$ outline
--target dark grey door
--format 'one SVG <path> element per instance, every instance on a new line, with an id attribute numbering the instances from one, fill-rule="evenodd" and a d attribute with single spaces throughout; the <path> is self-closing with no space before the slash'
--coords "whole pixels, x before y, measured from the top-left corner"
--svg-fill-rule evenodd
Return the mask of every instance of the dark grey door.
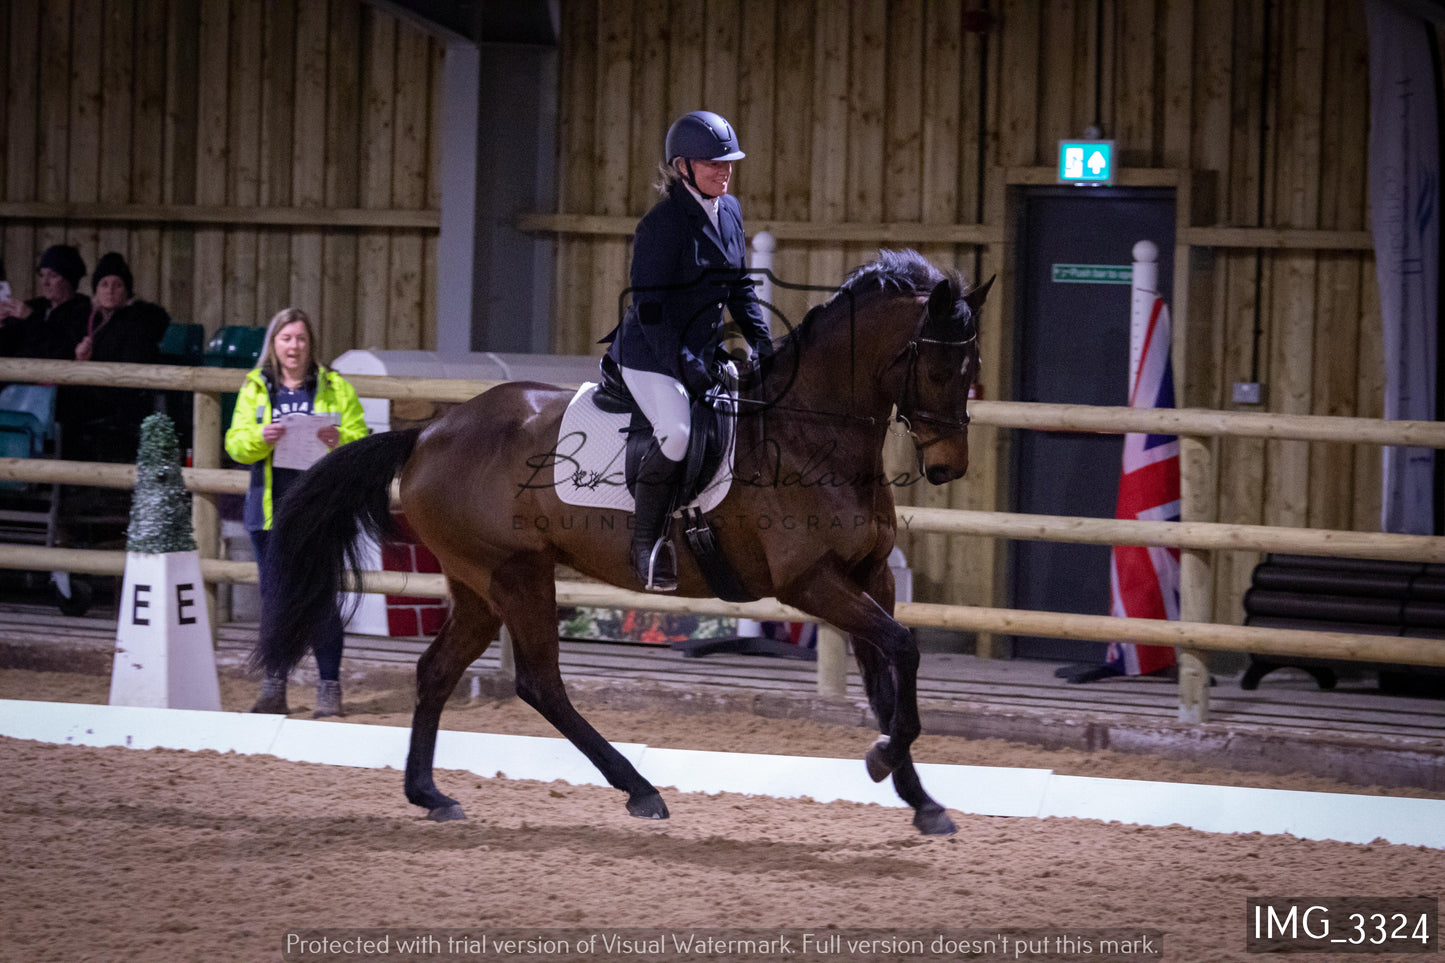
<path id="1" fill-rule="evenodd" d="M 1064 187 L 1029 189 L 1021 200 L 1015 355 L 1015 400 L 1098 405 L 1127 404 L 1131 287 L 1113 271 L 1092 268 L 1130 268 L 1134 243 L 1146 239 L 1155 242 L 1160 254 L 1159 286 L 1167 301 L 1172 287 L 1172 253 L 1174 245 L 1174 199 L 1172 190 Z M 1028 513 L 1112 518 L 1115 514 L 1122 448 L 1122 436 L 1063 432 L 1017 431 L 1013 449 L 1013 511 Z M 1011 543 L 1010 564 L 1011 604 L 1016 608 L 1089 614 L 1110 613 L 1109 546 L 1019 541 Z M 1082 662 L 1103 662 L 1103 643 L 1024 637 L 1014 638 L 1014 656 Z"/>

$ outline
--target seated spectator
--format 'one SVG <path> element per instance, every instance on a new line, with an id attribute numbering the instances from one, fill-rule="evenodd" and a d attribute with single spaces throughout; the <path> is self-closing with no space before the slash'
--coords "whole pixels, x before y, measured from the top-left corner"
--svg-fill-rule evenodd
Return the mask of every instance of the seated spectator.
<path id="1" fill-rule="evenodd" d="M 86 273 L 86 266 L 77 249 L 68 245 L 53 245 L 42 254 L 37 270 L 40 278 L 41 296 L 24 302 L 12 297 L 0 303 L 0 356 L 57 359 L 73 357 L 73 343 L 66 340 L 69 331 L 83 322 L 90 310 L 90 300 L 77 292 L 77 286 Z"/>
<path id="2" fill-rule="evenodd" d="M 132 272 L 121 253 L 109 252 L 100 259 L 92 279 L 94 299 L 92 310 L 78 321 L 67 317 L 67 329 L 61 332 L 62 342 L 73 345 L 73 359 L 83 361 L 159 364 L 159 343 L 171 320 L 162 307 L 134 297 Z M 150 389 L 75 385 L 60 390 L 58 417 L 65 431 L 65 457 L 78 460 L 132 463 L 136 458 L 141 420 L 156 410 L 156 396 Z"/>

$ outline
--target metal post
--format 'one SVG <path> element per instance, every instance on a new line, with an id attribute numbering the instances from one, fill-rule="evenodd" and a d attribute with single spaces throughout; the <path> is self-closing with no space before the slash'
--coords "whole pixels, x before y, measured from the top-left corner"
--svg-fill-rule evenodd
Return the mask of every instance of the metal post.
<path id="1" fill-rule="evenodd" d="M 847 642 L 845 636 L 830 625 L 819 622 L 817 640 L 817 692 L 825 698 L 841 700 L 847 697 Z"/>

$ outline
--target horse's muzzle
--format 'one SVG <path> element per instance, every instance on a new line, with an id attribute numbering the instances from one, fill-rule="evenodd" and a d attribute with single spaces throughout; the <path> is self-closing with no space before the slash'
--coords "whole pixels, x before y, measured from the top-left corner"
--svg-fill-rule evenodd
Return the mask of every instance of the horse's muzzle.
<path id="1" fill-rule="evenodd" d="M 934 485 L 942 485 L 961 477 L 966 473 L 966 468 L 960 469 L 945 463 L 929 466 L 926 471 L 927 480 Z"/>

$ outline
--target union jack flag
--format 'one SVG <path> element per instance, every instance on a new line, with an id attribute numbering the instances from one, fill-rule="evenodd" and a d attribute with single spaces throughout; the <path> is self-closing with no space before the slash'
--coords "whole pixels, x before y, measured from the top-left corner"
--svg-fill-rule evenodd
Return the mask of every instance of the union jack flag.
<path id="1" fill-rule="evenodd" d="M 1126 434 L 1116 515 L 1120 519 L 1179 521 L 1180 517 L 1180 461 L 1177 435 Z M 1178 620 L 1180 592 L 1180 554 L 1177 548 L 1130 546 L 1113 546 L 1110 575 L 1113 616 Z M 1156 297 L 1150 310 L 1136 369 L 1130 372 L 1130 407 L 1174 408 L 1174 394 L 1170 353 L 1171 331 L 1169 310 L 1162 298 Z M 1124 675 L 1148 674 L 1175 664 L 1174 648 L 1115 641 L 1108 646 L 1106 664 Z"/>

